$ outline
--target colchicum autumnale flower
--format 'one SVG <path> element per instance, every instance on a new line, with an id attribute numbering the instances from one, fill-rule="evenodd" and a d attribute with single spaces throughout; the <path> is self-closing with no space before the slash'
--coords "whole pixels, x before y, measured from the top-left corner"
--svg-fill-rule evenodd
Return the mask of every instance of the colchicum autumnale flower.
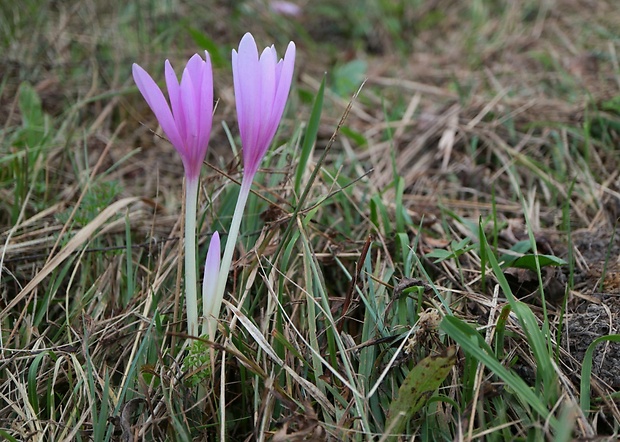
<path id="1" fill-rule="evenodd" d="M 262 160 L 274 137 L 285 107 L 291 84 L 296 52 L 295 44 L 290 41 L 283 60 L 278 61 L 275 46 L 265 48 L 259 57 L 257 47 L 254 39 L 250 33 L 246 33 L 241 40 L 238 52 L 233 49 L 232 54 L 232 64 L 235 98 L 240 135 L 243 149 L 244 169 L 244 179 L 252 180 Z"/>
<path id="2" fill-rule="evenodd" d="M 218 318 L 243 212 L 249 195 L 252 182 L 262 160 L 274 137 L 284 111 L 291 85 L 295 62 L 296 48 L 293 42 L 289 43 L 283 59 L 278 60 L 276 49 L 273 45 L 264 49 L 260 56 L 254 38 L 250 33 L 246 33 L 241 40 L 238 51 L 232 50 L 232 67 L 237 114 L 243 153 L 244 173 L 239 194 L 221 263 L 214 299 L 212 303 L 211 316 L 216 319 Z M 210 330 L 210 339 L 214 337 Z"/>
<path id="3" fill-rule="evenodd" d="M 154 113 L 165 134 L 181 156 L 188 180 L 197 180 L 208 148 L 208 143 L 212 126 L 213 102 L 213 86 L 211 60 L 208 54 L 205 50 L 205 61 L 197 53 L 190 58 L 183 72 L 180 84 L 169 60 L 165 61 L 165 74 L 166 84 L 170 101 L 170 106 L 161 90 L 146 71 L 137 64 L 133 64 L 133 77 L 140 91 Z"/>
<path id="4" fill-rule="evenodd" d="M 213 336 L 215 332 L 218 319 L 210 315 L 213 308 L 213 303 L 215 300 L 215 292 L 218 276 L 220 269 L 220 252 L 221 250 L 219 234 L 216 230 L 212 236 L 209 246 L 206 258 L 203 281 L 202 291 L 203 309 L 204 319 L 202 331 L 202 335 Z"/>
<path id="5" fill-rule="evenodd" d="M 198 333 L 196 257 L 196 210 L 200 170 L 206 155 L 212 125 L 213 103 L 213 90 L 212 69 L 209 55 L 205 50 L 205 60 L 196 54 L 190 58 L 183 72 L 180 84 L 169 60 L 165 61 L 165 77 L 170 104 L 166 100 L 161 90 L 147 72 L 137 64 L 133 65 L 133 77 L 138 88 L 154 113 L 164 133 L 181 156 L 185 171 L 186 180 L 185 243 L 185 283 L 188 324 L 188 334 L 193 335 Z"/>

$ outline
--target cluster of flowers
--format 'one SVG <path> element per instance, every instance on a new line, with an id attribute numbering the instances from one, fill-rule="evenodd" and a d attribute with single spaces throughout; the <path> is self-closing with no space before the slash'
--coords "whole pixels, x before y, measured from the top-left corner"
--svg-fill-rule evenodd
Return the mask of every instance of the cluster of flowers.
<path id="1" fill-rule="evenodd" d="M 202 291 L 203 317 L 202 334 L 214 339 L 221 306 L 242 216 L 254 177 L 265 154 L 274 137 L 285 107 L 292 80 L 296 50 L 294 43 L 290 41 L 283 59 L 278 60 L 275 46 L 267 47 L 259 56 L 254 37 L 247 32 L 241 40 L 238 51 L 232 50 L 232 67 L 238 124 L 243 151 L 244 173 L 238 198 L 223 256 L 221 256 L 219 233 L 214 231 L 207 254 Z M 140 91 L 155 115 L 164 133 L 182 157 L 186 178 L 185 247 L 185 283 L 188 333 L 195 336 L 198 332 L 197 283 L 196 272 L 196 210 L 200 170 L 206 155 L 212 125 L 213 103 L 213 86 L 212 69 L 209 54 L 205 50 L 205 60 L 196 54 L 190 58 L 179 81 L 169 61 L 165 61 L 165 77 L 169 100 L 169 104 L 162 91 L 148 73 L 137 64 L 133 64 L 133 77 Z"/>

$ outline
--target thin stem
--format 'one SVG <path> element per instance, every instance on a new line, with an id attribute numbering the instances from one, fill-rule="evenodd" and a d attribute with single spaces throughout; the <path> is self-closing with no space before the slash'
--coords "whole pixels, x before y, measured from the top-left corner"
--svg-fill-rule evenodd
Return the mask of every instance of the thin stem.
<path id="1" fill-rule="evenodd" d="M 198 178 L 186 178 L 186 185 L 185 224 L 185 281 L 186 303 L 188 326 L 188 335 L 198 335 L 198 330 L 197 288 L 196 249 L 196 218 L 197 206 L 198 186 L 199 182 Z"/>
<path id="2" fill-rule="evenodd" d="M 216 319 L 218 318 L 228 278 L 228 274 L 232 263 L 232 257 L 235 247 L 245 206 L 249 195 L 251 186 L 253 179 L 253 175 L 245 175 L 242 181 L 238 197 L 225 248 L 221 263 L 215 294 L 214 302 L 212 307 L 211 316 Z M 215 340 L 214 330 L 210 330 L 210 339 Z"/>

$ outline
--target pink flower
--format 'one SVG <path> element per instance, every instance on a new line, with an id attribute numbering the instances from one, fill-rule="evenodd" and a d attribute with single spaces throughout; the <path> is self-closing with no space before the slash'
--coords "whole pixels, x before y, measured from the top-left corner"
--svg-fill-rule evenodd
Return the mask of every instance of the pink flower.
<path id="1" fill-rule="evenodd" d="M 208 334 L 213 339 L 217 323 L 217 318 L 214 314 L 215 295 L 221 260 L 220 239 L 219 234 L 216 230 L 212 236 L 206 258 L 204 273 L 202 292 L 203 302 L 203 328 L 202 335 Z M 219 304 L 218 309 L 215 315 L 219 314 Z"/>
<path id="2" fill-rule="evenodd" d="M 190 58 L 183 72 L 180 84 L 169 60 L 165 61 L 165 78 L 170 101 L 169 105 L 160 89 L 148 73 L 137 64 L 133 64 L 133 76 L 138 88 L 154 113 L 165 134 L 181 156 L 184 166 L 187 179 L 193 181 L 198 179 L 203 162 L 206 155 L 212 124 L 213 102 L 213 86 L 211 62 L 208 54 L 205 50 L 205 61 L 197 53 Z"/>
<path id="3" fill-rule="evenodd" d="M 285 107 L 291 84 L 294 67 L 296 48 L 293 42 L 289 43 L 283 60 L 278 60 L 276 51 L 274 46 L 265 48 L 259 58 L 258 51 L 254 38 L 250 33 L 246 33 L 241 40 L 238 52 L 233 49 L 232 54 L 232 64 L 235 96 L 240 135 L 243 147 L 244 167 L 244 181 L 246 177 L 251 181 L 258 169 L 259 165 L 274 137 Z"/>
<path id="4" fill-rule="evenodd" d="M 270 6 L 271 10 L 274 12 L 285 16 L 298 17 L 302 14 L 302 8 L 294 3 L 287 1 L 271 1 Z"/>

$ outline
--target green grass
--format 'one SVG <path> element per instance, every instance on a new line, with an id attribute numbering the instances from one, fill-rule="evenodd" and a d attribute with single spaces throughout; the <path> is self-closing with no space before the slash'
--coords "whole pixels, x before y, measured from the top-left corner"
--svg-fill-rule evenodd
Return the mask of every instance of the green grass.
<path id="1" fill-rule="evenodd" d="M 304 13 L 297 18 L 275 14 L 265 2 L 55 2 L 28 0 L 0 5 L 0 117 L 0 432 L 2 439 L 47 441 L 226 440 L 530 440 L 617 439 L 620 429 L 615 355 L 620 353 L 617 295 L 619 131 L 618 10 L 611 0 L 589 9 L 576 1 L 564 0 L 551 9 L 536 2 L 515 3 L 480 0 L 469 3 L 367 0 L 344 6 L 329 0 L 299 3 Z M 229 55 L 245 31 L 252 31 L 260 45 L 297 43 L 298 59 L 293 89 L 275 141 L 252 188 L 230 274 L 216 342 L 197 338 L 191 353 L 186 349 L 182 243 L 182 164 L 171 146 L 157 134 L 157 123 L 131 80 L 131 63 L 138 62 L 160 79 L 166 57 L 177 67 L 193 53 L 207 48 L 213 56 L 217 100 L 210 150 L 202 172 L 198 211 L 198 256 L 202 264 L 212 230 L 227 234 L 237 195 L 242 170 Z"/>

